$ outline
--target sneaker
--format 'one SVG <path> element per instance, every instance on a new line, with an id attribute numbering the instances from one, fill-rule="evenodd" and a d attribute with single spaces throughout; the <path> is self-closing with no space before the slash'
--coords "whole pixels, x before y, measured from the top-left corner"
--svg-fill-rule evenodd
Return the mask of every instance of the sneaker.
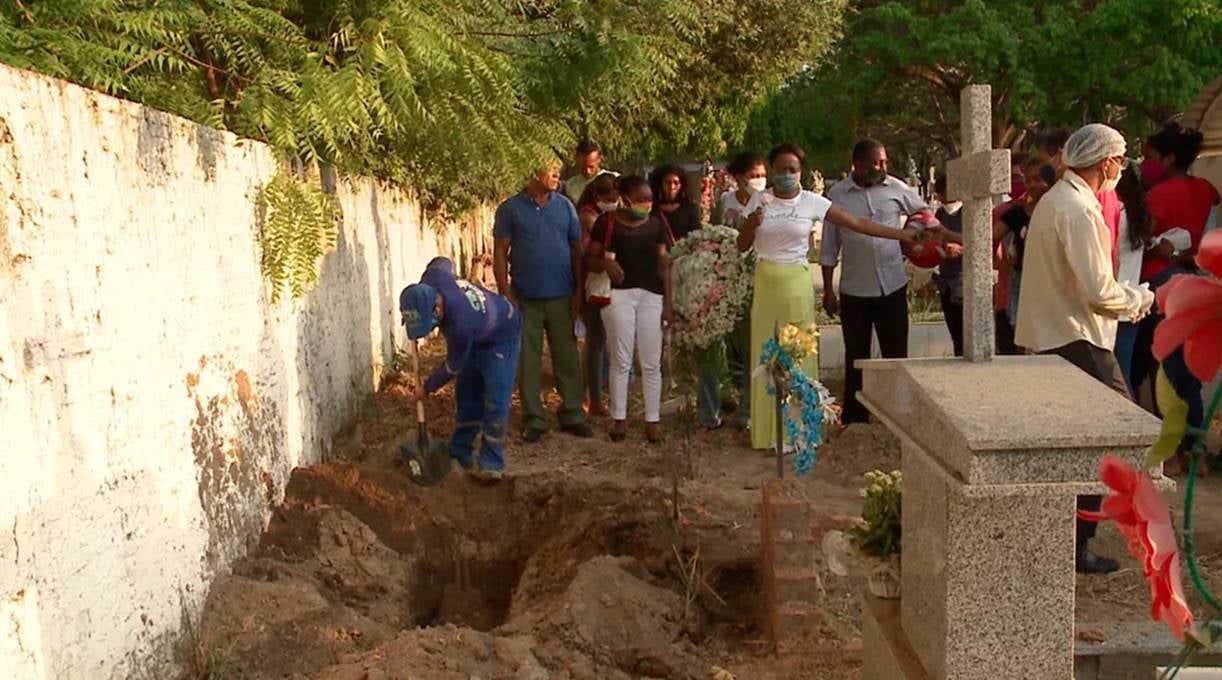
<path id="1" fill-rule="evenodd" d="M 544 429 L 532 426 L 526 428 L 523 434 L 523 440 L 528 443 L 536 443 L 540 441 L 546 433 Z"/>
<path id="2" fill-rule="evenodd" d="M 587 438 L 591 437 L 593 433 L 591 427 L 584 422 L 567 425 L 561 427 L 561 431 L 575 437 L 582 438 Z"/>
<path id="3" fill-rule="evenodd" d="M 722 419 L 718 418 L 715 422 L 710 424 L 706 423 L 701 423 L 699 426 L 700 429 L 706 431 L 714 431 L 722 428 L 725 423 Z"/>
<path id="4" fill-rule="evenodd" d="M 494 484 L 501 481 L 504 477 L 503 470 L 473 470 L 468 473 L 475 481 L 484 484 Z"/>

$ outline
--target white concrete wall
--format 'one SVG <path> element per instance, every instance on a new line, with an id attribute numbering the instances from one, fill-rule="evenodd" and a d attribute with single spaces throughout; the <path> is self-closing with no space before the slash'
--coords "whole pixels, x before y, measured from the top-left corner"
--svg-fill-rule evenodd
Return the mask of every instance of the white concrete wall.
<path id="1" fill-rule="evenodd" d="M 255 542 L 293 467 L 325 457 L 330 438 L 373 389 L 399 338 L 396 295 L 436 253 L 470 258 L 490 230 L 488 214 L 438 231 L 421 223 L 421 209 L 407 197 L 366 180 L 339 183 L 344 222 L 337 247 L 323 262 L 320 286 L 303 301 L 272 306 L 259 266 L 254 197 L 278 167 L 273 153 L 265 146 L 65 83 L 0 66 L 0 678 L 174 678 L 171 659 L 186 617 L 196 615 L 212 578 Z"/>
<path id="2" fill-rule="evenodd" d="M 944 358 L 953 356 L 953 344 L 948 329 L 943 321 L 909 324 L 908 357 L 913 358 Z M 836 325 L 820 326 L 819 358 L 821 375 L 843 377 L 842 372 L 845 368 L 844 343 L 841 325 Z M 876 335 L 872 339 L 872 359 L 881 357 Z"/>

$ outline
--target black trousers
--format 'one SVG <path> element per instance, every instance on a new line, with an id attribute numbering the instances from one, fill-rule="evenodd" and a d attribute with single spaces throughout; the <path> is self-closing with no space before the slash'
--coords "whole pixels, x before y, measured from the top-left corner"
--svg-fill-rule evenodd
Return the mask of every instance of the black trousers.
<path id="1" fill-rule="evenodd" d="M 961 301 L 955 301 L 952 290 L 948 288 L 940 290 L 939 295 L 944 318 L 952 341 L 954 357 L 963 357 L 963 309 Z"/>
<path id="2" fill-rule="evenodd" d="M 1019 355 L 1021 353 L 1015 343 L 1014 339 L 1015 331 L 1008 314 L 1005 310 L 995 310 L 995 330 L 996 350 L 998 355 L 1007 356 Z"/>
<path id="3" fill-rule="evenodd" d="M 844 409 L 842 419 L 845 424 L 867 422 L 869 418 L 868 410 L 859 402 L 856 395 L 862 389 L 862 370 L 854 366 L 857 360 L 870 358 L 872 334 L 877 334 L 881 353 L 884 358 L 906 358 L 908 350 L 908 313 L 906 293 L 907 285 L 890 294 L 879 297 L 861 297 L 842 295 L 840 300 L 843 338 L 844 337 L 846 370 Z"/>
<path id="4" fill-rule="evenodd" d="M 1084 340 L 1080 340 L 1055 349 L 1042 352 L 1040 354 L 1054 354 L 1060 356 L 1105 385 L 1115 390 L 1127 399 L 1131 399 L 1122 371 L 1112 351 L 1099 348 Z M 1096 533 L 1097 523 L 1077 519 L 1076 544 L 1080 551 Z M 1096 512 L 1100 509 L 1103 497 L 1099 495 L 1078 496 L 1078 509 Z"/>

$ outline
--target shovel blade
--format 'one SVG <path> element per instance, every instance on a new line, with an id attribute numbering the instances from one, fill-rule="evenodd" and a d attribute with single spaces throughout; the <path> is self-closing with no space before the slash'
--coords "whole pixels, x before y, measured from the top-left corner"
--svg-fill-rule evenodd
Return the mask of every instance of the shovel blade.
<path id="1" fill-rule="evenodd" d="M 444 479 L 451 469 L 452 465 L 447 445 L 443 442 L 426 442 L 421 447 L 420 442 L 408 442 L 400 445 L 400 454 L 406 465 L 406 469 L 410 479 L 415 483 L 424 486 L 434 486 L 438 484 Z"/>

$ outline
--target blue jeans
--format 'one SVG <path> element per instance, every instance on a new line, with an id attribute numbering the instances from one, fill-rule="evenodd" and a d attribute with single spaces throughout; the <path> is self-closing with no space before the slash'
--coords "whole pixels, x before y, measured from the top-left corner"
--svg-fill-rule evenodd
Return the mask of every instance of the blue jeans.
<path id="1" fill-rule="evenodd" d="M 736 417 L 741 425 L 746 426 L 750 419 L 750 394 L 751 374 L 753 370 L 747 358 L 750 341 L 750 322 L 748 316 L 738 322 L 734 329 L 722 340 L 725 350 L 725 355 L 731 379 L 738 388 L 740 396 Z M 720 421 L 721 399 L 721 366 L 719 353 L 710 352 L 710 358 L 702 363 L 699 369 L 697 388 L 697 399 L 698 421 L 703 427 L 715 427 Z"/>
<path id="2" fill-rule="evenodd" d="M 1010 277 L 1009 291 L 1006 310 L 1011 326 L 1017 326 L 1019 295 L 1021 287 L 1022 273 L 1022 269 L 1012 268 Z"/>
<path id="3" fill-rule="evenodd" d="M 1118 326 L 1114 350 L 1115 355 L 1125 379 L 1126 384 L 1133 399 L 1136 400 L 1136 386 L 1133 382 L 1133 359 L 1138 333 L 1138 324 L 1121 321 Z"/>
<path id="4" fill-rule="evenodd" d="M 451 441 L 451 456 L 464 468 L 471 468 L 476 436 L 483 434 L 479 454 L 479 468 L 488 471 L 504 470 L 504 448 L 508 422 L 511 397 L 514 389 L 520 340 L 515 338 L 489 346 L 474 348 L 463 369 L 456 378 L 457 425 Z"/>

